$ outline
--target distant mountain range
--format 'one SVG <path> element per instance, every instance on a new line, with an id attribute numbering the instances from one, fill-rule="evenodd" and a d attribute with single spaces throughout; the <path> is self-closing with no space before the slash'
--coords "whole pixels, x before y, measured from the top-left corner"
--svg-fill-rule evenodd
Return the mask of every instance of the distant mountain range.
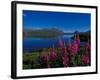
<path id="1" fill-rule="evenodd" d="M 85 32 L 80 32 L 76 31 L 72 33 L 64 33 L 64 32 L 59 30 L 55 28 L 51 28 L 49 29 L 35 29 L 37 30 L 31 29 L 24 29 L 23 32 L 23 37 L 28 37 L 41 38 L 50 38 L 57 37 L 63 35 L 71 35 L 76 33 L 83 34 L 90 34 L 90 30 Z"/>
<path id="2" fill-rule="evenodd" d="M 40 29 L 34 30 L 24 29 L 23 34 L 24 37 L 32 37 L 39 38 L 37 37 L 42 38 L 50 38 L 59 36 L 63 34 L 63 32 L 55 28 L 50 28 L 52 29 Z"/>
<path id="3" fill-rule="evenodd" d="M 89 30 L 85 32 L 76 32 L 78 31 L 75 32 L 76 34 L 79 33 L 80 39 L 82 41 L 87 41 L 91 39 L 91 31 Z M 74 36 L 71 38 L 74 39 Z"/>

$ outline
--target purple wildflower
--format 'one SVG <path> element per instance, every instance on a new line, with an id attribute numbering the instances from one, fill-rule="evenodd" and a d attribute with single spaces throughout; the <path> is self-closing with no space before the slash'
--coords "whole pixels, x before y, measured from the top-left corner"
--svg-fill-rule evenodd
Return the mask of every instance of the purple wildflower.
<path id="1" fill-rule="evenodd" d="M 57 59 L 57 55 L 55 51 L 53 51 L 55 50 L 51 48 L 51 50 L 49 50 L 49 58 L 51 61 L 55 61 Z"/>
<path id="2" fill-rule="evenodd" d="M 82 54 L 82 62 L 86 65 L 88 65 L 90 61 L 89 56 L 88 54 L 84 54 L 83 56 Z"/>
<path id="3" fill-rule="evenodd" d="M 68 67 L 69 65 L 69 59 L 66 46 L 65 47 L 65 42 L 64 44 L 64 56 L 62 57 L 63 61 L 63 63 L 64 67 Z"/>
<path id="4" fill-rule="evenodd" d="M 78 45 L 76 41 L 77 40 L 74 40 L 71 45 L 71 49 L 70 50 L 72 54 L 72 55 L 76 55 L 78 51 Z"/>
<path id="5" fill-rule="evenodd" d="M 58 44 L 61 49 L 63 46 L 63 42 L 61 38 L 62 37 L 58 37 Z"/>

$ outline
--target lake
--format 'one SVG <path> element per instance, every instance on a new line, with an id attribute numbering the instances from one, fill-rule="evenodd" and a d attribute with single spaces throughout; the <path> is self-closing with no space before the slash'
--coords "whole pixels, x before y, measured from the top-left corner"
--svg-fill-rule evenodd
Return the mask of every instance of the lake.
<path id="1" fill-rule="evenodd" d="M 51 39 L 47 38 L 43 39 L 45 38 L 24 38 L 23 41 L 23 52 L 29 52 L 37 50 L 43 48 L 49 48 L 55 46 L 53 47 L 58 47 L 58 37 L 54 38 L 49 38 Z M 65 41 L 65 44 L 68 44 L 69 40 L 71 40 L 70 37 L 71 39 L 72 35 L 64 35 L 59 37 L 61 38 L 64 43 Z"/>

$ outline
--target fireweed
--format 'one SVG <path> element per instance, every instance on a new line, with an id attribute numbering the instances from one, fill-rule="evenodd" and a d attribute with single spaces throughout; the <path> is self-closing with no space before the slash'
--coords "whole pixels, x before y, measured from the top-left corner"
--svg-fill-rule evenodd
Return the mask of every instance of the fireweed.
<path id="1" fill-rule="evenodd" d="M 82 61 L 84 65 L 88 65 L 90 61 L 89 56 L 89 54 L 86 54 L 82 55 Z"/>
<path id="2" fill-rule="evenodd" d="M 63 46 L 63 42 L 61 38 L 62 37 L 58 37 L 58 44 L 61 49 Z"/>
<path id="3" fill-rule="evenodd" d="M 70 43 L 69 41 L 68 49 L 70 52 L 70 63 L 72 63 L 72 65 L 76 65 L 75 59 L 77 54 L 78 54 L 78 53 L 80 46 L 80 39 L 78 33 L 77 35 L 75 34 L 74 40 Z"/>
<path id="4" fill-rule="evenodd" d="M 84 65 L 89 65 L 90 61 L 90 46 L 91 48 L 89 41 L 88 39 L 88 41 L 85 45 L 86 52 L 85 50 L 85 52 L 82 56 L 82 61 Z"/>
<path id="5" fill-rule="evenodd" d="M 74 40 L 71 45 L 71 46 L 70 50 L 72 55 L 75 56 L 78 52 L 78 45 L 76 41 L 77 40 Z"/>
<path id="6" fill-rule="evenodd" d="M 79 35 L 76 36 L 75 34 L 75 37 L 72 43 L 70 41 L 68 45 L 68 50 L 70 50 L 70 53 L 74 56 L 78 53 L 80 45 L 80 40 Z"/>
<path id="7" fill-rule="evenodd" d="M 49 57 L 50 61 L 55 61 L 57 59 L 57 55 L 54 49 L 51 48 L 51 50 L 49 50 Z"/>
<path id="8" fill-rule="evenodd" d="M 61 65 L 59 66 L 63 65 L 63 67 L 78 66 L 77 60 L 79 60 L 81 61 L 81 65 L 89 65 L 90 61 L 90 47 L 91 47 L 88 39 L 88 41 L 87 41 L 85 45 L 81 47 L 83 49 L 85 49 L 83 50 L 85 51 L 80 54 L 80 38 L 78 33 L 76 36 L 75 34 L 74 40 L 69 42 L 70 43 L 66 45 L 64 41 L 64 44 L 61 38 L 62 37 L 58 37 L 58 45 L 59 47 L 58 48 L 54 48 L 54 47 L 48 49 L 46 53 L 45 52 L 44 50 L 43 53 L 45 53 L 41 55 L 40 58 L 41 63 L 42 67 L 46 67 L 51 68 L 49 67 L 53 68 L 51 67 L 57 67 L 54 65 L 58 64 L 58 66 Z M 58 59 L 58 63 L 57 61 Z M 77 58 L 78 56 L 78 59 Z"/>
<path id="9" fill-rule="evenodd" d="M 69 59 L 66 46 L 64 48 L 64 56 L 62 58 L 64 67 L 68 67 L 69 65 Z"/>

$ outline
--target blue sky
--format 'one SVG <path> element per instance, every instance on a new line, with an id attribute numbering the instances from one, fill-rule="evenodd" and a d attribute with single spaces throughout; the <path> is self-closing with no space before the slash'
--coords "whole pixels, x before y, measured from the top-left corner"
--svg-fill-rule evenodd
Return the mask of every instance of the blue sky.
<path id="1" fill-rule="evenodd" d="M 37 11 L 23 10 L 23 28 L 26 29 L 36 29 L 51 28 L 57 28 L 62 31 L 65 32 L 73 32 L 77 30 L 78 31 L 85 31 L 90 30 L 91 22 L 90 24 L 91 19 L 91 15 L 87 13 L 77 13 L 61 12 L 53 12 L 41 11 Z"/>

